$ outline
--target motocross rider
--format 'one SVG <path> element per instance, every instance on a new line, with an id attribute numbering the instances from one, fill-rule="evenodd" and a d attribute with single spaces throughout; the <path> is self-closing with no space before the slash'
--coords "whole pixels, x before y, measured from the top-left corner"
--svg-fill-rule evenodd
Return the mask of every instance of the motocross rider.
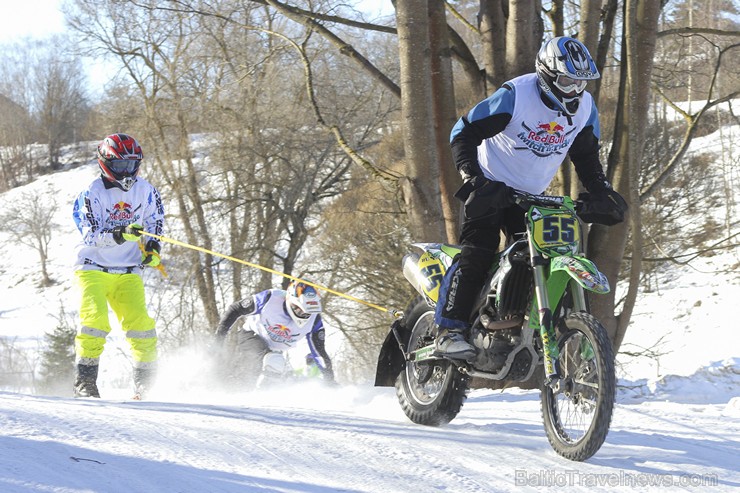
<path id="1" fill-rule="evenodd" d="M 285 377 L 287 370 L 285 351 L 294 348 L 302 337 L 306 336 L 311 355 L 316 363 L 321 374 L 324 383 L 331 385 L 335 383 L 332 362 L 325 349 L 325 331 L 321 316 L 322 308 L 320 296 L 314 287 L 304 283 L 294 281 L 289 284 L 286 291 L 275 289 L 264 291 L 235 302 L 229 306 L 220 321 L 216 333 L 218 340 L 223 341 L 236 321 L 243 316 L 247 317 L 244 326 L 237 331 L 236 338 L 237 356 L 239 360 L 236 365 L 240 385 L 248 387 L 256 386 L 265 387 L 280 381 Z"/>
<path id="2" fill-rule="evenodd" d="M 461 117 L 451 131 L 451 145 L 454 162 L 464 181 L 455 196 L 464 202 L 464 218 L 460 235 L 461 253 L 445 275 L 435 315 L 435 322 L 439 327 L 435 353 L 448 358 L 469 360 L 475 357 L 475 349 L 466 339 L 473 305 L 482 287 L 499 245 L 499 232 L 503 231 L 507 238 L 525 230 L 524 215 L 521 208 L 514 204 L 512 193 L 514 189 L 536 194 L 544 193 L 568 153 L 580 180 L 587 190 L 578 197 L 585 204 L 577 211 L 584 222 L 612 225 L 623 221 L 628 207 L 622 196 L 614 190 L 604 174 L 599 157 L 599 116 L 593 97 L 585 89 L 588 80 L 598 79 L 600 75 L 586 47 L 578 40 L 568 37 L 557 37 L 544 43 L 535 60 L 536 71 L 508 81 L 489 97 L 476 105 L 467 115 Z"/>

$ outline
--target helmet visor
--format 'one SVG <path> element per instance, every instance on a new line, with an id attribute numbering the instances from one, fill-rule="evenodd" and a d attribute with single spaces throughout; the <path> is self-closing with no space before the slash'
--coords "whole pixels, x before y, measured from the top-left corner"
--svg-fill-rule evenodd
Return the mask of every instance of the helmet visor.
<path id="1" fill-rule="evenodd" d="M 556 87 L 566 95 L 573 96 L 581 93 L 585 89 L 587 81 L 585 80 L 574 79 L 568 76 L 560 74 L 555 78 L 554 83 Z"/>
<path id="2" fill-rule="evenodd" d="M 116 159 L 112 160 L 108 160 L 106 164 L 113 174 L 120 176 L 130 176 L 135 174 L 140 164 L 140 160 L 122 159 Z"/>

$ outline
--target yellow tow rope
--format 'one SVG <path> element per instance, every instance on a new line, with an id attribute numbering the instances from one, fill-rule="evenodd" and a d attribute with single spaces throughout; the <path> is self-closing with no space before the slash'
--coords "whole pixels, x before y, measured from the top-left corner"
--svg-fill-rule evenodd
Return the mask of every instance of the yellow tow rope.
<path id="1" fill-rule="evenodd" d="M 397 318 L 400 313 L 396 310 L 390 310 L 386 308 L 360 299 L 347 294 L 336 291 L 324 286 L 314 283 L 256 264 L 200 247 L 192 245 L 173 239 L 151 233 L 141 230 L 141 234 L 157 239 L 161 242 L 165 242 L 201 252 L 225 259 L 274 274 L 293 280 L 301 282 L 316 288 L 336 295 L 349 300 L 354 301 L 386 313 L 390 313 Z"/>

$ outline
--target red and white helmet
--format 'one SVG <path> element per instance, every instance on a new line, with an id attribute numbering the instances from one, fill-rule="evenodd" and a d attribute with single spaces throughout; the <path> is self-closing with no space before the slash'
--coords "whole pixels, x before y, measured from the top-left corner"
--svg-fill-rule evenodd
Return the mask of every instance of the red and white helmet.
<path id="1" fill-rule="evenodd" d="M 111 183 L 125 191 L 130 190 L 136 180 L 136 178 L 143 155 L 141 147 L 135 139 L 127 134 L 117 133 L 105 137 L 98 146 L 97 151 L 97 157 L 99 166 L 103 177 Z"/>
<path id="2" fill-rule="evenodd" d="M 318 314 L 322 312 L 321 299 L 317 291 L 314 287 L 302 282 L 293 281 L 288 285 L 286 296 L 286 303 L 289 315 L 297 324 L 302 325 L 314 314 Z"/>

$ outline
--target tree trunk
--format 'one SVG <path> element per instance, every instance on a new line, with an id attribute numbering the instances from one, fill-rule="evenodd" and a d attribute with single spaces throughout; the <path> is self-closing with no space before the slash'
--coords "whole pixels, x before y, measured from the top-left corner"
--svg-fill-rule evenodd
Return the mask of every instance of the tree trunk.
<path id="1" fill-rule="evenodd" d="M 601 35 L 598 39 L 598 45 L 593 48 L 589 47 L 598 69 L 603 76 L 605 70 L 607 54 L 611 43 L 616 15 L 618 7 L 618 0 L 605 0 L 605 4 L 601 16 L 603 20 Z M 593 82 L 592 89 L 589 89 L 598 105 L 600 97 L 601 85 L 603 78 Z"/>
<path id="2" fill-rule="evenodd" d="M 444 218 L 447 242 L 456 243 L 460 224 L 460 202 L 454 198 L 454 194 L 461 184 L 461 180 L 453 162 L 449 140 L 450 131 L 457 120 L 450 46 L 448 34 L 448 28 L 445 15 L 445 0 L 429 0 L 429 15 L 431 58 L 431 74 L 434 132 L 440 171 L 440 197 Z"/>
<path id="3" fill-rule="evenodd" d="M 640 164 L 647 125 L 650 92 L 646 90 L 651 79 L 660 6 L 659 2 L 652 2 L 648 0 L 627 0 L 625 4 L 624 23 L 623 65 L 613 147 L 609 157 L 609 177 L 615 187 L 625 198 L 630 206 L 630 220 L 613 227 L 594 226 L 590 233 L 589 249 L 593 252 L 591 256 L 599 267 L 608 277 L 613 287 L 608 295 L 591 297 L 593 313 L 605 324 L 616 353 L 624 337 L 636 300 L 641 268 L 641 223 L 638 182 Z M 632 262 L 630 267 L 629 284 L 621 313 L 615 316 L 615 292 L 621 260 L 624 256 L 628 231 L 632 232 Z"/>
<path id="4" fill-rule="evenodd" d="M 581 0 L 579 29 L 578 36 L 579 40 L 586 45 L 593 56 L 596 56 L 596 48 L 598 44 L 600 29 L 600 17 L 602 0 Z"/>
<path id="5" fill-rule="evenodd" d="M 540 46 L 543 33 L 543 22 L 540 16 L 541 0 L 509 0 L 509 15 L 507 23 L 506 50 L 507 79 L 527 73 L 532 72 L 534 68 L 535 58 Z"/>
<path id="6" fill-rule="evenodd" d="M 563 6 L 564 0 L 553 0 L 551 3 L 551 7 L 547 13 L 551 21 L 553 31 L 552 36 L 556 37 L 565 36 L 564 21 L 564 10 Z"/>
<path id="7" fill-rule="evenodd" d="M 439 241 L 445 234 L 444 221 L 440 204 L 439 169 L 433 124 L 429 29 L 427 13 L 428 5 L 426 0 L 398 0 L 397 5 L 397 24 L 399 44 L 402 114 L 402 120 L 406 165 L 406 176 L 402 183 L 402 190 L 413 237 L 418 241 Z"/>
<path id="8" fill-rule="evenodd" d="M 481 42 L 483 49 L 483 64 L 485 69 L 486 93 L 492 93 L 504 82 L 508 79 L 506 68 L 506 21 L 503 0 L 481 0 L 478 19 Z"/>

